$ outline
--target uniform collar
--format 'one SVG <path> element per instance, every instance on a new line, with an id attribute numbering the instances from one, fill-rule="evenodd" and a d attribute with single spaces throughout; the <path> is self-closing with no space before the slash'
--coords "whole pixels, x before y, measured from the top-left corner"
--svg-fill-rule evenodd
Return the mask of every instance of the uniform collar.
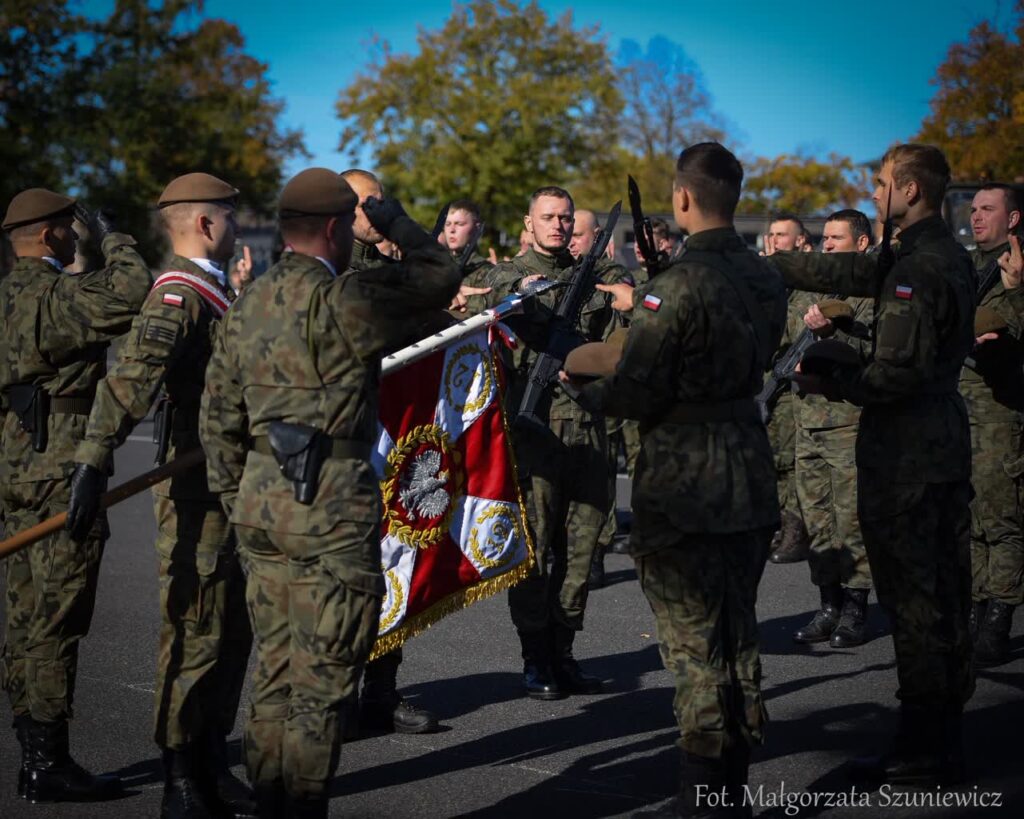
<path id="1" fill-rule="evenodd" d="M 745 247 L 744 241 L 736 232 L 734 227 L 728 226 L 703 230 L 689 236 L 686 242 L 685 250 L 720 250 Z"/>
<path id="2" fill-rule="evenodd" d="M 523 262 L 532 272 L 548 274 L 557 274 L 564 270 L 573 266 L 574 260 L 567 250 L 551 255 L 541 254 L 532 247 L 521 258 Z"/>
<path id="3" fill-rule="evenodd" d="M 337 277 L 337 271 L 335 265 L 323 257 L 317 256 L 315 258 L 323 264 L 330 272 L 333 277 Z"/>
<path id="4" fill-rule="evenodd" d="M 381 256 L 375 245 L 364 243 L 358 240 L 354 240 L 353 247 L 349 267 L 358 270 L 363 270 L 368 268 L 377 266 L 380 262 Z"/>
<path id="5" fill-rule="evenodd" d="M 918 221 L 898 234 L 899 246 L 896 252 L 898 256 L 905 256 L 912 252 L 915 245 L 923 239 L 936 238 L 946 235 L 950 235 L 950 231 L 941 215 L 935 214 Z"/>
<path id="6" fill-rule="evenodd" d="M 221 266 L 211 260 L 203 258 L 188 258 L 191 262 L 215 278 L 222 288 L 226 289 L 227 285 L 226 280 L 226 276 Z"/>
<path id="7" fill-rule="evenodd" d="M 48 256 L 43 256 L 41 259 L 48 263 L 60 273 L 64 273 L 64 265 L 58 260 L 54 257 Z"/>

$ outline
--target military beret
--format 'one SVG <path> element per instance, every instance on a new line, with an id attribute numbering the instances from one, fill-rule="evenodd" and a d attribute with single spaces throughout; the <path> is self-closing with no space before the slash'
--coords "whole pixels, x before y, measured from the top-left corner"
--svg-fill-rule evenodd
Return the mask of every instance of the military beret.
<path id="1" fill-rule="evenodd" d="M 571 351 L 566 358 L 563 369 L 572 377 L 591 378 L 607 376 L 614 373 L 622 355 L 622 349 L 607 342 L 593 342 L 580 345 Z"/>
<path id="2" fill-rule="evenodd" d="M 279 214 L 282 218 L 302 216 L 335 215 L 354 211 L 358 201 L 358 197 L 346 181 L 337 173 L 325 168 L 309 168 L 294 176 L 285 186 L 280 196 L 278 208 Z"/>
<path id="3" fill-rule="evenodd" d="M 229 184 L 209 174 L 198 172 L 178 176 L 166 186 L 158 201 L 158 207 L 162 208 L 176 203 L 191 202 L 232 201 L 239 195 L 239 191 Z"/>
<path id="4" fill-rule="evenodd" d="M 817 375 L 829 377 L 834 376 L 838 370 L 853 370 L 860 369 L 862 365 L 858 352 L 846 343 L 835 339 L 825 339 L 814 343 L 809 346 L 801 359 L 800 366 L 801 373 L 809 375 Z"/>
<path id="5" fill-rule="evenodd" d="M 836 299 L 825 299 L 818 304 L 819 309 L 825 318 L 841 325 L 852 323 L 855 313 L 851 305 L 844 301 Z"/>
<path id="6" fill-rule="evenodd" d="M 977 308 L 974 321 L 974 333 L 976 337 L 989 333 L 996 333 L 1008 328 L 1008 322 L 994 310 L 986 306 L 982 306 Z"/>
<path id="7" fill-rule="evenodd" d="M 14 196 L 9 205 L 2 226 L 4 230 L 43 221 L 52 218 L 71 213 L 77 200 L 73 198 L 41 188 L 32 188 L 21 192 Z"/>

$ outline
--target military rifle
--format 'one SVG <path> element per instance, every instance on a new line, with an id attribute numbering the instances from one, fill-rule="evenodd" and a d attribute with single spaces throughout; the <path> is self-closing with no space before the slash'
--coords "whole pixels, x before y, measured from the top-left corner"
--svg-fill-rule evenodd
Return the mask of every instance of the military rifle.
<path id="1" fill-rule="evenodd" d="M 772 368 L 762 387 L 761 391 L 754 397 L 762 422 L 767 425 L 771 419 L 775 407 L 783 391 L 789 384 L 806 350 L 818 339 L 810 329 L 805 329 Z"/>
<path id="2" fill-rule="evenodd" d="M 549 330 L 548 339 L 545 349 L 535 360 L 528 375 L 525 391 L 514 422 L 519 426 L 530 425 L 546 427 L 546 421 L 537 415 L 537 409 L 547 388 L 555 382 L 569 352 L 585 341 L 577 327 L 582 310 L 594 292 L 597 279 L 594 271 L 598 260 L 604 255 L 621 211 L 621 200 L 613 206 L 604 227 L 598 234 L 588 254 L 576 263 L 566 291 L 558 301 Z"/>
<path id="3" fill-rule="evenodd" d="M 653 278 L 660 270 L 652 223 L 650 219 L 644 216 L 642 209 L 641 196 L 637 183 L 632 176 L 628 174 L 628 195 L 634 227 L 634 239 L 636 246 L 640 251 L 649 278 Z"/>
<path id="4" fill-rule="evenodd" d="M 449 211 L 450 207 L 450 203 L 446 203 L 439 212 L 433 228 L 431 232 L 434 239 L 438 240 L 443 232 Z"/>
<path id="5" fill-rule="evenodd" d="M 474 229 L 467 243 L 462 250 L 459 257 L 457 265 L 460 277 L 464 276 L 466 268 L 479 241 L 483 234 L 485 227 L 485 223 L 480 222 Z"/>

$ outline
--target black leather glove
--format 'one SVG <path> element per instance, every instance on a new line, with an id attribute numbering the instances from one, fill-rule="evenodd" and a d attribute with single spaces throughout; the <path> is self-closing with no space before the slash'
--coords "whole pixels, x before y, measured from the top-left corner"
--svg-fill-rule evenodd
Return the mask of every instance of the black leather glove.
<path id="1" fill-rule="evenodd" d="M 390 197 L 379 199 L 375 197 L 368 197 L 363 203 L 362 208 L 370 224 L 387 238 L 391 239 L 391 230 L 397 220 L 407 215 L 399 200 Z"/>
<path id="2" fill-rule="evenodd" d="M 73 541 L 82 542 L 91 530 L 100 510 L 100 498 L 106 487 L 106 476 L 99 470 L 87 464 L 77 464 L 71 478 L 70 491 L 70 499 L 65 527 Z"/>
<path id="3" fill-rule="evenodd" d="M 115 231 L 111 216 L 101 210 L 91 212 L 81 204 L 77 203 L 74 209 L 75 218 L 87 227 L 90 237 L 99 248 L 107 235 Z"/>

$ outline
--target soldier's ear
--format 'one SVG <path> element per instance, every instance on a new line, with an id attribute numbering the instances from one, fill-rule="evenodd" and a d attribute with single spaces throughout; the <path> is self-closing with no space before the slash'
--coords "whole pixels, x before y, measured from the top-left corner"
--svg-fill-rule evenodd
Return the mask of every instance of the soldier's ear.
<path id="1" fill-rule="evenodd" d="M 1008 229 L 1013 230 L 1020 224 L 1021 220 L 1021 211 L 1014 210 L 1009 212 Z"/>

